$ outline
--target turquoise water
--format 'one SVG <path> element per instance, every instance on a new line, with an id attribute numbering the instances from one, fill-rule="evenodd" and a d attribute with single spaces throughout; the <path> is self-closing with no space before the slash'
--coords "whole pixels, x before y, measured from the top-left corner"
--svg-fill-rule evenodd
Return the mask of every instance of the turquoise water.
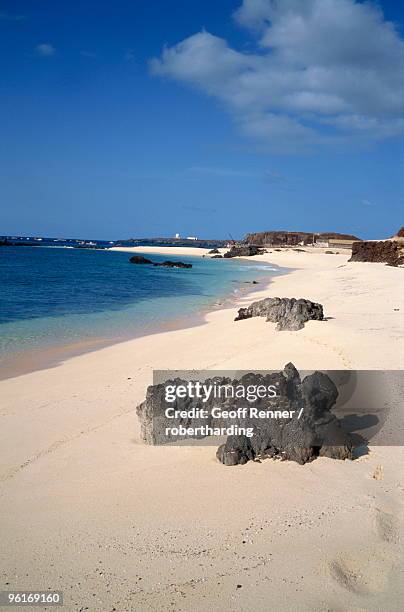
<path id="1" fill-rule="evenodd" d="M 224 299 L 250 287 L 247 282 L 281 272 L 273 266 L 240 260 L 226 260 L 184 256 L 145 255 L 155 261 L 175 259 L 193 264 L 193 269 L 170 269 L 129 263 L 130 253 L 107 251 L 33 247 L 2 247 L 0 251 L 0 357 L 14 355 L 29 349 L 61 345 L 91 339 L 117 340 L 148 333 L 170 321 L 208 309 Z"/>

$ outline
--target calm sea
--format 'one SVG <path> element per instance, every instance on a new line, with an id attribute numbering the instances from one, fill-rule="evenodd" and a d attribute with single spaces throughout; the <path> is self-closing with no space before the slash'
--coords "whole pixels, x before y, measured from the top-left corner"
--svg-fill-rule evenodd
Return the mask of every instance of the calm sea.
<path id="1" fill-rule="evenodd" d="M 129 263 L 130 253 L 107 251 L 35 247 L 1 247 L 0 252 L 0 357 L 14 355 L 29 349 L 61 345 L 91 339 L 117 340 L 147 333 L 170 321 L 205 310 L 226 298 L 250 287 L 245 281 L 259 280 L 266 276 L 281 272 L 272 266 L 240 260 L 225 260 L 183 256 L 179 257 L 155 255 L 145 255 L 153 260 L 178 259 L 193 264 L 193 269 L 169 269 Z"/>

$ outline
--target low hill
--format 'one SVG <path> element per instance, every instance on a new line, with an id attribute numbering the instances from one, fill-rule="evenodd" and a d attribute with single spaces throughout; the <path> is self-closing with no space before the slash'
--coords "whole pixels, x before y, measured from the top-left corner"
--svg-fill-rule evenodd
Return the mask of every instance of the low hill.
<path id="1" fill-rule="evenodd" d="M 247 234 L 244 240 L 246 243 L 258 245 L 272 244 L 285 245 L 290 245 L 302 243 L 307 244 L 326 241 L 330 239 L 351 240 L 359 241 L 361 239 L 353 235 L 333 232 L 325 232 L 321 233 L 311 232 L 272 231 L 271 231 L 263 231 L 265 232 L 251 233 Z"/>

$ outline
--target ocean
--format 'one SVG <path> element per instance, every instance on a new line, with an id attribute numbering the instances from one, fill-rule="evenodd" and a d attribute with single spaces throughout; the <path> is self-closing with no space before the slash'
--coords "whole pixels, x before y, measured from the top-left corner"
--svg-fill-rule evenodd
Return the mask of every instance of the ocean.
<path id="1" fill-rule="evenodd" d="M 0 358 L 15 356 L 27 350 L 65 345 L 94 340 L 116 341 L 150 333 L 171 322 L 203 312 L 220 304 L 244 290 L 251 290 L 252 286 L 245 283 L 282 272 L 274 266 L 234 259 L 213 259 L 188 256 L 144 255 L 154 261 L 175 259 L 193 264 L 193 269 L 171 269 L 129 263 L 130 253 L 104 250 L 88 250 L 84 249 L 8 246 L 0 248 Z"/>

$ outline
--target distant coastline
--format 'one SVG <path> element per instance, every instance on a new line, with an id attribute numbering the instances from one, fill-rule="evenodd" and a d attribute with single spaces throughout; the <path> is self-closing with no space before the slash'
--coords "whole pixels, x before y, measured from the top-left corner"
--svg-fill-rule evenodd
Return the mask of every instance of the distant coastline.
<path id="1" fill-rule="evenodd" d="M 160 237 L 152 238 L 135 238 L 124 240 L 109 241 L 105 240 L 76 238 L 60 238 L 41 236 L 34 237 L 4 235 L 0 237 L 0 246 L 35 246 L 58 247 L 65 247 L 95 249 L 107 249 L 117 247 L 156 246 L 161 247 L 190 247 L 207 249 L 225 247 L 229 242 L 228 240 L 216 239 L 176 238 L 175 237 L 169 238 Z"/>

